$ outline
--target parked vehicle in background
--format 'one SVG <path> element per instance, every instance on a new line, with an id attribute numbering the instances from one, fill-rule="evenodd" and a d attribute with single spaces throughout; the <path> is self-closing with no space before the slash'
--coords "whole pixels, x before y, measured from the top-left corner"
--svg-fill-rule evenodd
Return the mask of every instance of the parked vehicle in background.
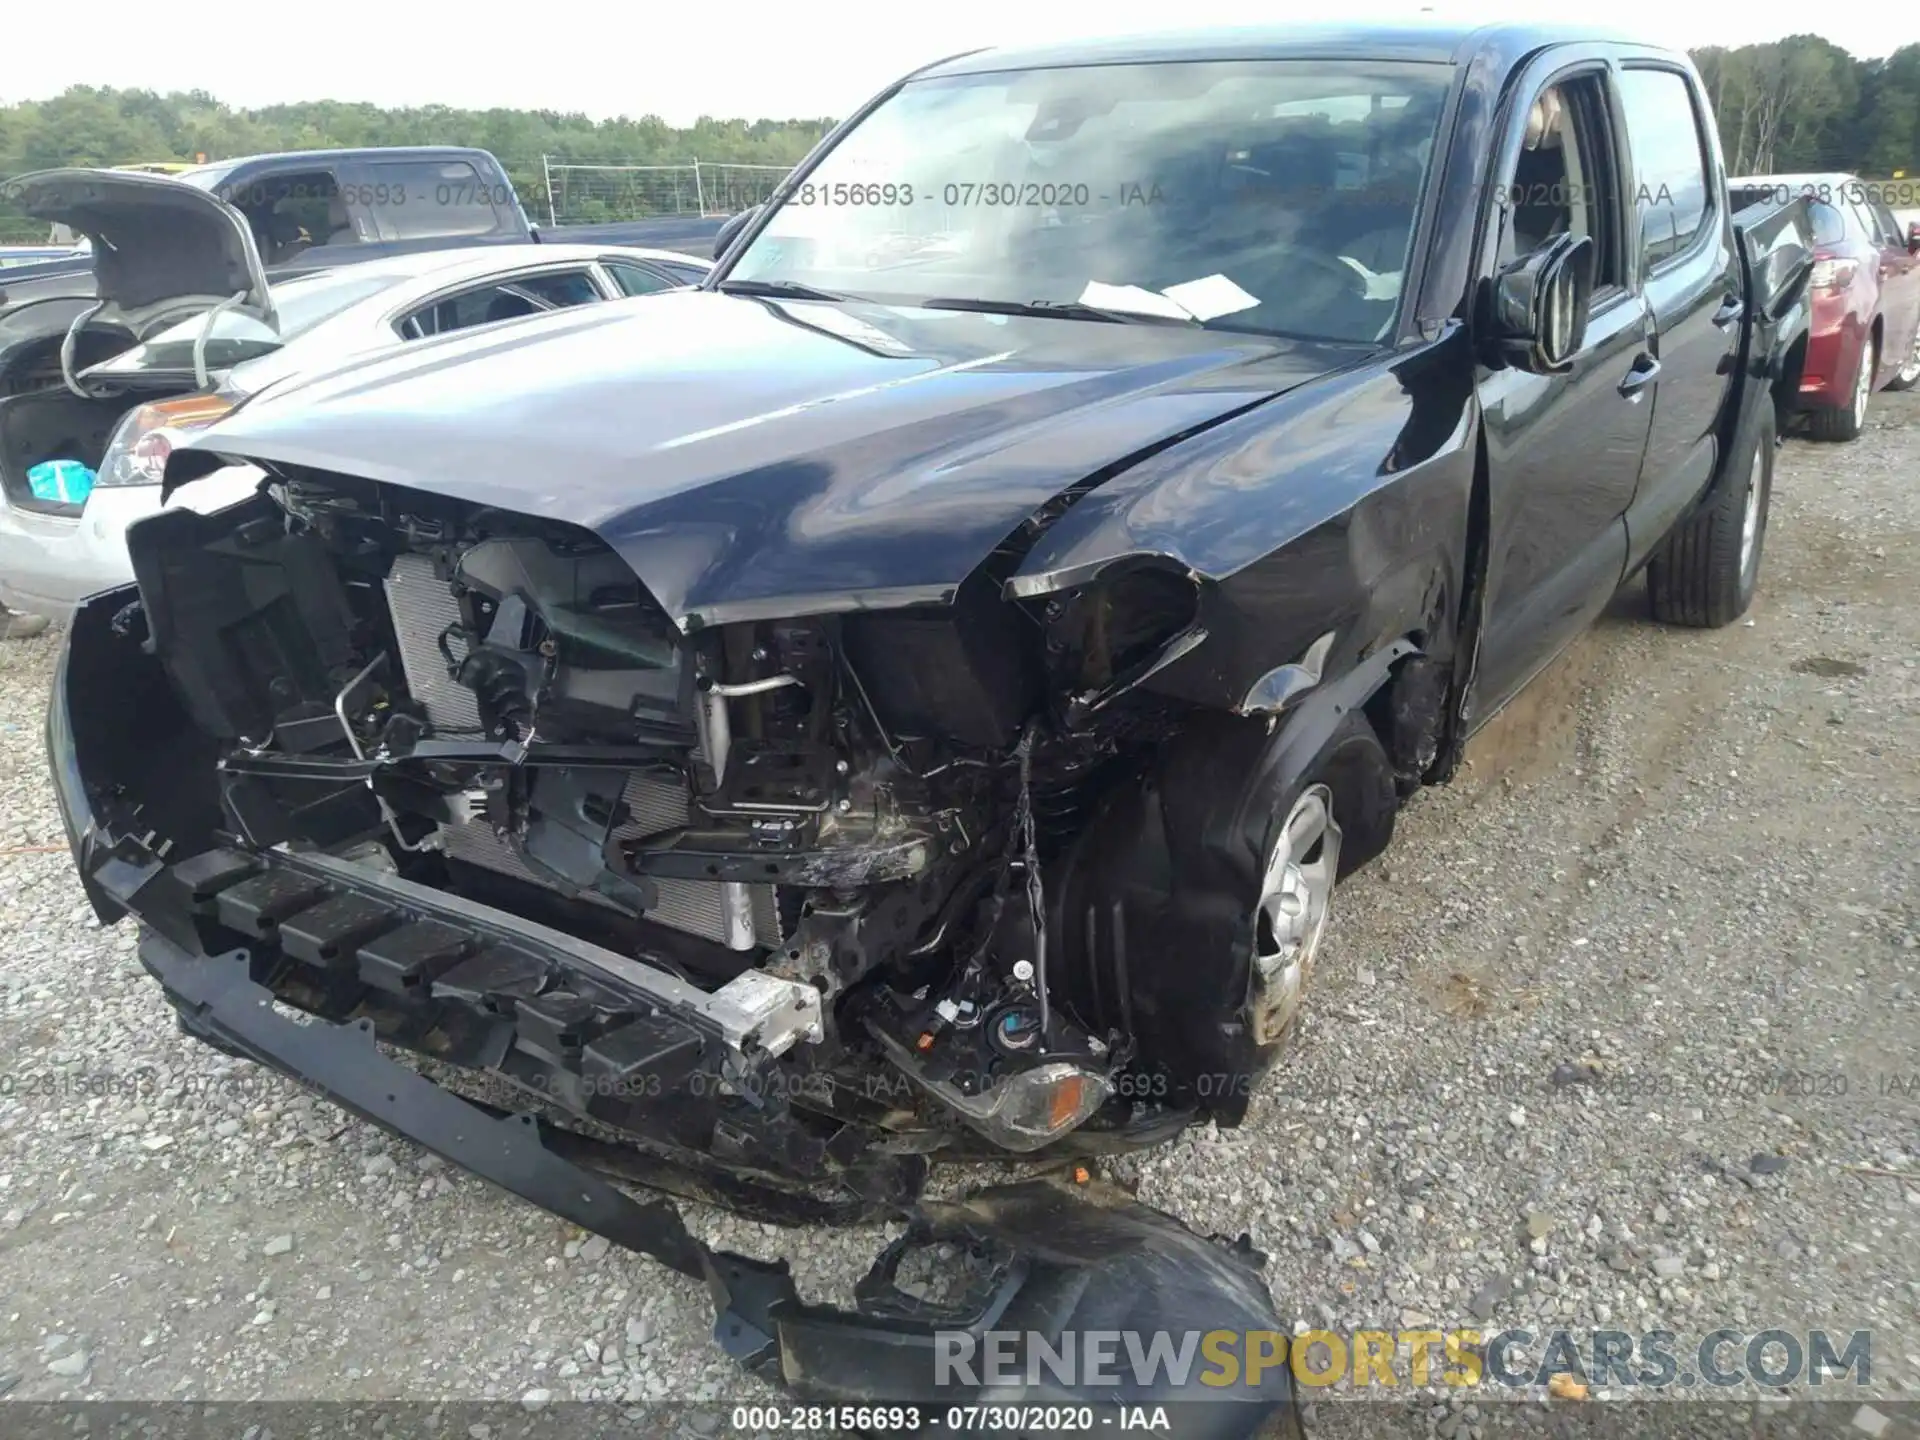
<path id="1" fill-rule="evenodd" d="M 78 253 L 75 246 L 68 244 L 52 244 L 45 246 L 0 246 L 0 269 L 69 261 L 77 258 Z"/>
<path id="2" fill-rule="evenodd" d="M 14 195 L 52 175 L 95 174 L 139 182 L 187 185 L 233 205 L 249 228 L 268 279 L 428 250 L 558 242 L 662 249 L 706 259 L 722 219 L 678 218 L 539 229 L 528 221 L 502 164 L 486 150 L 458 147 L 408 147 L 281 153 L 229 160 L 161 175 L 148 165 L 118 169 L 49 171 L 8 181 L 0 193 Z M 0 396 L 43 384 L 69 324 L 96 299 L 92 253 L 78 250 L 9 268 L 0 287 Z M 104 358 L 100 345 L 134 343 L 138 336 L 113 336 L 94 325 L 94 359 Z"/>
<path id="3" fill-rule="evenodd" d="M 85 595 L 132 580 L 124 533 L 131 523 L 161 509 L 160 475 L 172 446 L 274 385 L 377 350 L 532 314 L 682 287 L 704 278 L 708 263 L 676 252 L 543 244 L 423 252 L 272 282 L 262 302 L 217 313 L 198 292 L 211 282 L 184 269 L 136 281 L 175 292 L 167 321 L 140 344 L 72 375 L 84 398 L 65 383 L 0 400 L 0 602 L 37 613 L 63 615 Z M 221 224 L 223 207 L 202 192 L 190 192 L 202 202 L 207 271 L 255 269 L 245 230 Z M 181 500 L 207 510 L 246 496 L 259 472 L 242 466 Z M 75 489 L 48 484 L 64 465 L 77 478 Z"/>
<path id="4" fill-rule="evenodd" d="M 268 156 L 193 169 L 176 178 L 135 169 L 69 169 L 24 175 L 0 188 L 13 203 L 52 227 L 79 205 L 126 211 L 132 218 L 119 268 L 158 242 L 148 225 L 165 212 L 208 219 L 195 198 L 223 207 L 230 219 L 222 225 L 251 235 L 250 250 L 265 282 L 415 253 L 531 244 L 542 237 L 526 223 L 498 161 L 483 150 L 380 150 L 373 152 L 322 152 L 320 164 L 335 156 L 382 157 L 376 161 L 337 159 L 338 174 L 364 178 L 343 183 L 328 168 L 287 171 L 286 162 L 316 163 L 311 156 Z M 71 333 L 74 369 L 85 369 L 141 341 L 146 332 L 128 325 L 172 323 L 164 300 L 135 315 L 98 304 L 92 249 L 84 243 L 50 261 L 25 261 L 0 276 L 0 398 L 61 385 L 61 348 Z M 679 235 L 662 249 L 692 277 L 706 268 L 707 240 Z M 585 245 L 622 246 L 646 225 L 582 229 Z M 546 242 L 566 241 L 565 230 L 552 230 Z M 239 276 L 214 276 L 229 289 Z M 702 221 L 710 231 L 721 221 Z"/>
<path id="5" fill-rule="evenodd" d="M 1794 196 L 1806 197 L 1818 248 L 1812 278 L 1812 321 L 1796 405 L 1807 417 L 1812 435 L 1841 442 L 1856 438 L 1864 426 L 1871 395 L 1879 389 L 1905 390 L 1920 382 L 1920 240 L 1909 225 L 1904 228 L 1872 184 L 1845 173 L 1746 176 L 1730 182 L 1737 201 Z"/>

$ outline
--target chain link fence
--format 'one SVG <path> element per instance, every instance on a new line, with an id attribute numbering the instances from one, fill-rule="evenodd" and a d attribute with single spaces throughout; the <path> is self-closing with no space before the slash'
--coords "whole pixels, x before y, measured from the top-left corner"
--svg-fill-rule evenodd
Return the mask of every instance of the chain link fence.
<path id="1" fill-rule="evenodd" d="M 542 177 L 547 196 L 547 223 L 554 226 L 636 220 L 672 216 L 726 216 L 766 200 L 790 170 L 790 166 L 692 162 L 672 165 L 611 165 L 566 163 L 542 156 Z"/>

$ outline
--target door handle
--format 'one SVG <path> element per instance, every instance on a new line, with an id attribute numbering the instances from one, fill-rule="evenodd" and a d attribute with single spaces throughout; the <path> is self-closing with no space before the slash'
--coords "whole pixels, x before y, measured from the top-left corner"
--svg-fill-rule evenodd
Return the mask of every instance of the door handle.
<path id="1" fill-rule="evenodd" d="M 1659 361 L 1650 355 L 1643 353 L 1635 361 L 1633 366 L 1618 386 L 1618 393 L 1636 404 L 1642 397 L 1646 386 L 1658 377 L 1662 367 Z"/>
<path id="2" fill-rule="evenodd" d="M 1744 303 L 1738 296 L 1728 296 L 1712 316 L 1712 323 L 1717 327 L 1725 329 L 1735 323 L 1744 315 Z"/>

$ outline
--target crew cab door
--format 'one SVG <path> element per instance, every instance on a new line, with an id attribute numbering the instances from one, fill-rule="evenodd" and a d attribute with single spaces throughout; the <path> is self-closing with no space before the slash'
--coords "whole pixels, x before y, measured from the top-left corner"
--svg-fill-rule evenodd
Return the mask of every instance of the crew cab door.
<path id="1" fill-rule="evenodd" d="M 1631 284 L 1626 259 L 1629 198 L 1605 51 L 1559 46 L 1525 70 L 1503 103 L 1499 145 L 1488 185 L 1479 275 L 1488 278 L 1566 233 L 1591 236 L 1597 248 L 1595 278 L 1584 345 L 1563 374 L 1532 374 L 1514 367 L 1481 368 L 1476 382 L 1485 427 L 1489 481 L 1489 539 L 1485 627 L 1466 716 L 1474 726 L 1492 714 L 1600 612 L 1619 584 L 1626 559 L 1625 513 L 1635 494 L 1651 418 L 1644 379 L 1652 360 L 1647 308 Z"/>
<path id="2" fill-rule="evenodd" d="M 1707 108 L 1690 73 L 1669 59 L 1624 58 L 1616 80 L 1632 164 L 1634 232 L 1631 261 L 1651 314 L 1655 371 L 1650 385 L 1651 427 L 1643 471 L 1628 522 L 1630 568 L 1638 565 L 1704 490 L 1715 474 L 1725 401 L 1737 392 L 1732 370 L 1742 330 L 1743 282 L 1731 226 L 1730 203 Z"/>
<path id="3" fill-rule="evenodd" d="M 391 158 L 367 158 L 355 165 L 361 200 L 371 208 L 382 238 L 396 253 L 524 241 L 529 238 L 511 187 L 498 171 L 483 173 L 465 156 L 404 155 Z"/>

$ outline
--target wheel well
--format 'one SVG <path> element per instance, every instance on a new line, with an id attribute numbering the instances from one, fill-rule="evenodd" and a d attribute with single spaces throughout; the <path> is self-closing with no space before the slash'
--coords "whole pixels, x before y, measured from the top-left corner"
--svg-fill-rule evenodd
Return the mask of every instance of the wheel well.
<path id="1" fill-rule="evenodd" d="M 1335 812 L 1347 833 L 1341 848 L 1339 872 L 1342 878 L 1378 857 L 1391 841 L 1401 793 L 1395 772 L 1395 763 L 1379 725 L 1363 711 L 1350 717 L 1361 734 L 1370 733 L 1379 751 L 1364 748 L 1350 753 L 1322 776 L 1333 792 Z"/>
<path id="2" fill-rule="evenodd" d="M 1378 689 L 1364 703 L 1360 712 L 1380 742 L 1394 776 L 1396 788 L 1403 797 L 1419 788 L 1439 757 L 1446 736 L 1451 673 L 1449 664 L 1426 653 L 1423 649 L 1400 659 Z M 1419 645 L 1423 636 L 1408 637 Z"/>

